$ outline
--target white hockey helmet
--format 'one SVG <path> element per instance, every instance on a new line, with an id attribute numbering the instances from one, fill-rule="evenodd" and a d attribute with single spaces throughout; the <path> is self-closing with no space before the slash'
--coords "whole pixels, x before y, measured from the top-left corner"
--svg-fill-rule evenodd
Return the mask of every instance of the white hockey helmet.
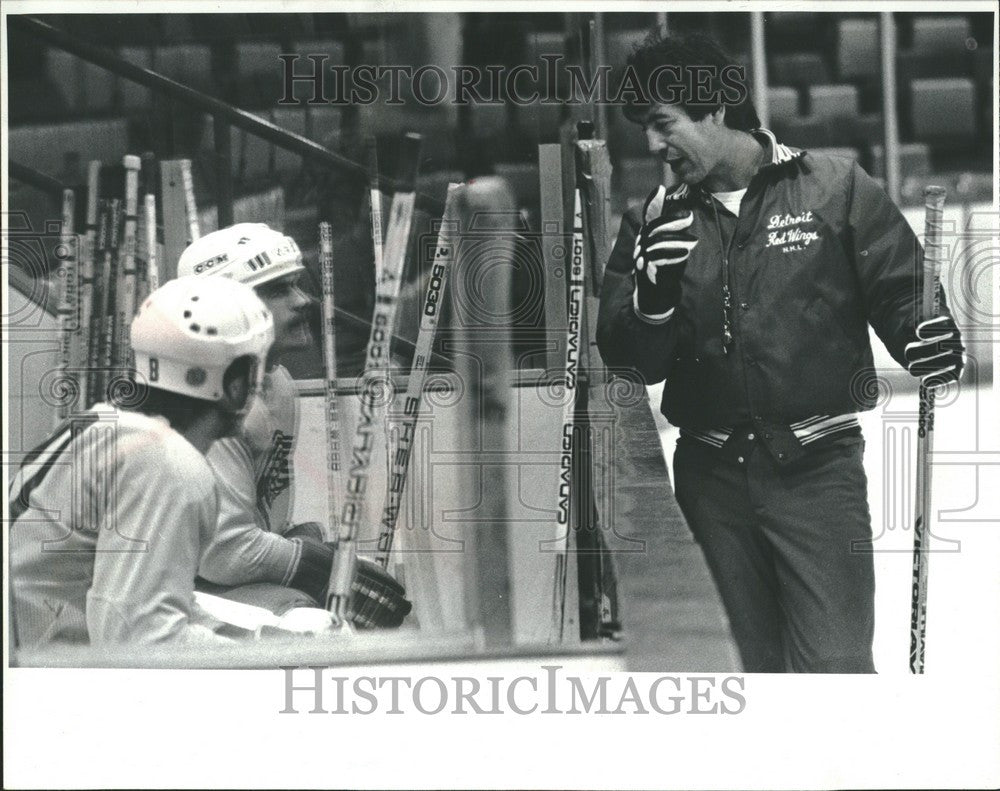
<path id="1" fill-rule="evenodd" d="M 136 372 L 152 387 L 208 401 L 220 401 L 224 396 L 224 376 L 230 365 L 239 358 L 249 356 L 256 361 L 253 385 L 259 389 L 267 353 L 274 339 L 273 320 L 270 312 L 250 287 L 225 278 L 205 278 L 188 276 L 171 280 L 148 296 L 131 324 L 131 343 L 135 354 Z"/>
<path id="2" fill-rule="evenodd" d="M 177 270 L 178 276 L 195 275 L 221 275 L 253 287 L 303 270 L 302 255 L 295 240 L 261 223 L 240 223 L 210 233 L 196 240 L 184 250 L 178 261 Z"/>

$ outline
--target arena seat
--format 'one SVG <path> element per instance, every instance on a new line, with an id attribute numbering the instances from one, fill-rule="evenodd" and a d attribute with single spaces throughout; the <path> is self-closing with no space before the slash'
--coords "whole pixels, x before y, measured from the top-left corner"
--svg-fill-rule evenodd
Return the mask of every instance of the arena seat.
<path id="1" fill-rule="evenodd" d="M 966 52 L 966 43 L 970 36 L 970 25 L 967 17 L 956 15 L 935 15 L 918 17 L 913 20 L 913 50 L 936 55 L 944 55 Z"/>
<path id="2" fill-rule="evenodd" d="M 119 80 L 118 92 L 119 98 L 119 105 L 122 110 L 130 112 L 148 110 L 152 104 L 152 91 L 142 85 L 126 80 Z M 153 48 L 148 46 L 131 46 L 119 48 L 118 54 L 125 60 L 135 65 L 148 69 L 153 69 Z"/>
<path id="3" fill-rule="evenodd" d="M 830 82 L 829 71 L 824 60 L 820 55 L 813 53 L 792 53 L 775 55 L 770 58 L 770 83 L 777 85 L 806 86 L 816 84 L 826 84 Z"/>
<path id="4" fill-rule="evenodd" d="M 307 107 L 276 107 L 271 112 L 271 122 L 290 132 L 303 136 L 307 136 Z M 301 168 L 302 159 L 299 155 L 276 146 L 274 152 L 274 159 L 275 169 L 279 172 L 296 172 Z"/>
<path id="5" fill-rule="evenodd" d="M 313 39 L 298 41 L 293 44 L 291 52 L 302 57 L 313 54 L 325 54 L 329 58 L 326 62 L 326 66 L 345 63 L 345 48 L 343 42 L 335 39 L 326 38 L 324 39 Z"/>
<path id="6" fill-rule="evenodd" d="M 884 123 L 882 115 L 879 111 L 878 113 L 865 113 L 841 120 L 841 125 L 845 134 L 845 140 L 856 146 L 864 145 L 869 146 L 882 141 L 884 136 Z"/>
<path id="7" fill-rule="evenodd" d="M 41 74 L 37 77 L 9 77 L 8 82 L 8 105 L 10 112 L 9 124 L 14 125 L 26 123 L 62 122 L 69 114 L 69 105 L 64 95 L 61 84 Z M 45 101 L 39 101 L 39 97 L 44 97 Z"/>
<path id="8" fill-rule="evenodd" d="M 208 46 L 204 45 L 183 44 L 157 47 L 153 53 L 153 70 L 184 84 L 201 89 L 212 84 L 212 65 L 211 52 Z"/>
<path id="9" fill-rule="evenodd" d="M 201 132 L 200 141 L 197 148 L 198 152 L 198 158 L 203 166 L 199 169 L 207 173 L 214 173 L 215 168 L 214 117 L 205 115 Z M 243 130 L 230 126 L 231 173 L 234 179 L 243 179 L 243 159 L 241 155 L 243 148 Z"/>
<path id="10" fill-rule="evenodd" d="M 305 125 L 303 132 L 309 138 L 329 148 L 334 147 L 340 137 L 343 118 L 343 107 L 332 105 L 320 106 L 308 106 L 305 111 L 304 121 Z"/>
<path id="11" fill-rule="evenodd" d="M 810 116 L 787 119 L 775 119 L 772 123 L 772 128 L 779 142 L 796 148 L 807 148 L 836 146 L 844 142 L 842 135 L 835 133 L 829 119 Z"/>
<path id="12" fill-rule="evenodd" d="M 8 153 L 11 160 L 46 173 L 60 170 L 69 158 L 83 161 L 98 159 L 106 163 L 119 163 L 129 147 L 128 121 L 123 118 L 106 119 L 79 121 L 58 124 L 32 125 L 13 127 L 8 130 Z"/>
<path id="13" fill-rule="evenodd" d="M 78 113 L 103 113 L 113 109 L 116 78 L 110 71 L 85 61 L 67 52 L 53 48 L 48 51 L 46 61 L 46 73 L 49 79 L 60 85 L 69 110 Z"/>
<path id="14" fill-rule="evenodd" d="M 786 86 L 768 86 L 768 107 L 770 119 L 785 119 L 797 117 L 799 113 L 799 94 L 797 88 Z"/>
<path id="15" fill-rule="evenodd" d="M 813 117 L 836 119 L 856 116 L 859 111 L 857 87 L 851 85 L 813 85 L 808 88 L 810 112 Z"/>
<path id="16" fill-rule="evenodd" d="M 343 65 L 345 61 L 344 43 L 333 39 L 297 41 L 286 54 L 294 54 L 299 56 L 299 60 L 293 62 L 294 74 L 311 74 L 314 63 L 308 59 L 308 55 L 325 55 L 329 58 L 324 63 L 324 71 L 323 75 L 326 98 L 331 100 L 342 99 L 338 94 L 334 76 L 329 70 L 333 65 Z M 293 81 L 292 86 L 292 97 L 301 102 L 310 101 L 314 95 L 314 85 L 306 81 Z M 285 67 L 281 66 L 282 82 Z"/>
<path id="17" fill-rule="evenodd" d="M 537 65 L 541 68 L 545 64 L 541 59 L 541 55 L 558 55 L 567 56 L 565 35 L 562 31 L 556 32 L 533 32 L 525 37 L 525 63 L 529 65 Z"/>
<path id="18" fill-rule="evenodd" d="M 771 51 L 788 52 L 800 52 L 805 45 L 811 49 L 822 40 L 824 32 L 824 21 L 821 15 L 809 12 L 767 12 L 765 16 L 765 33 L 768 46 Z"/>
<path id="19" fill-rule="evenodd" d="M 965 78 L 943 78 L 939 79 L 917 79 L 911 83 L 912 123 L 914 135 L 919 139 L 952 138 L 967 138 L 975 136 L 976 124 L 975 90 L 972 80 Z"/>
<path id="20" fill-rule="evenodd" d="M 282 96 L 283 84 L 283 65 L 278 56 L 283 51 L 279 44 L 271 42 L 240 42 L 236 49 L 236 72 L 238 76 L 238 102 L 242 107 L 257 108 L 274 105 Z"/>
<path id="21" fill-rule="evenodd" d="M 836 56 L 838 77 L 842 80 L 877 77 L 880 72 L 880 46 L 877 20 L 873 18 L 847 18 L 838 21 L 837 49 Z"/>
<path id="22" fill-rule="evenodd" d="M 900 148 L 900 168 L 903 176 L 929 176 L 931 172 L 930 149 L 926 143 L 901 143 Z M 872 167 L 870 175 L 877 178 L 885 178 L 885 168 L 882 144 L 872 145 Z"/>
<path id="23" fill-rule="evenodd" d="M 240 147 L 239 152 L 234 151 L 234 159 L 238 157 L 241 162 L 241 177 L 245 180 L 259 178 L 270 174 L 273 166 L 274 146 L 269 142 L 257 136 L 244 131 L 240 129 Z M 255 113 L 255 115 L 262 120 L 270 120 L 269 114 Z"/>

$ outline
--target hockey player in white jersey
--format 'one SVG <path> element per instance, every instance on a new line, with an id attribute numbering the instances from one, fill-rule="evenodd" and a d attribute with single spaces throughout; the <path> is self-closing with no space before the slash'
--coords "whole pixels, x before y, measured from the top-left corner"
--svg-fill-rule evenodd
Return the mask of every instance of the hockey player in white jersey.
<path id="1" fill-rule="evenodd" d="M 311 606 L 324 601 L 334 555 L 331 545 L 324 542 L 323 527 L 314 523 L 294 525 L 290 522 L 293 481 L 291 459 L 298 423 L 294 380 L 280 362 L 283 354 L 303 349 L 314 342 L 305 316 L 311 300 L 297 285 L 305 267 L 296 241 L 260 223 L 241 223 L 207 234 L 188 246 L 178 261 L 178 275 L 204 276 L 210 279 L 231 278 L 253 287 L 274 316 L 275 340 L 268 357 L 262 389 L 239 435 L 215 442 L 207 456 L 218 477 L 220 508 L 217 530 L 201 560 L 199 589 L 245 603 L 264 607 L 279 615 L 293 607 Z M 359 558 L 357 576 L 353 584 L 355 625 L 391 627 L 400 625 L 412 607 L 402 586 L 373 562 Z"/>
<path id="2" fill-rule="evenodd" d="M 193 590 L 198 561 L 218 519 L 215 478 L 203 455 L 215 440 L 238 431 L 259 381 L 273 333 L 272 315 L 250 288 L 236 282 L 188 277 L 171 281 L 147 297 L 130 327 L 139 387 L 131 405 L 101 403 L 67 421 L 48 440 L 27 457 L 12 482 L 10 543 L 13 638 L 23 649 L 64 642 L 100 645 L 185 641 L 226 641 L 198 622 Z"/>

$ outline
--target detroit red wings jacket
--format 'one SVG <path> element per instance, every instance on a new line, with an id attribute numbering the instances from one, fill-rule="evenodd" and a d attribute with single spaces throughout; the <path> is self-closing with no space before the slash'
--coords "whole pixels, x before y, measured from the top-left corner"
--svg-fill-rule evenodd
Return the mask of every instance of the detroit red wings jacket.
<path id="1" fill-rule="evenodd" d="M 605 363 L 612 368 L 634 368 L 650 383 L 665 381 L 661 410 L 671 423 L 711 444 L 722 446 L 735 426 L 756 425 L 779 461 L 790 461 L 802 454 L 804 445 L 844 428 L 857 427 L 853 413 L 874 407 L 876 392 L 871 386 L 874 366 L 868 331 L 869 323 L 901 366 L 905 344 L 914 339 L 922 285 L 922 249 L 903 216 L 879 185 L 851 159 L 793 150 L 778 143 L 767 129 L 753 133 L 768 147 L 769 157 L 749 184 L 737 219 L 701 188 L 680 185 L 668 198 L 687 202 L 695 217 L 689 231 L 700 239 L 685 267 L 680 304 L 668 322 L 657 325 L 642 320 L 633 310 L 632 248 L 641 221 L 637 212 L 626 213 L 605 273 L 596 337 Z"/>

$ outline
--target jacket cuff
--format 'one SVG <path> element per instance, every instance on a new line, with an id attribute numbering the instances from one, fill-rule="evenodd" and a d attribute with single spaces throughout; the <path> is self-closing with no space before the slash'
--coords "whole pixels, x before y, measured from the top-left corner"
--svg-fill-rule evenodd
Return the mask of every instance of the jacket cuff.
<path id="1" fill-rule="evenodd" d="M 639 309 L 638 300 L 638 289 L 633 292 L 633 297 L 632 304 L 635 315 L 643 321 L 649 324 L 658 325 L 667 323 L 674 312 L 674 307 L 664 313 L 658 314 L 648 314 L 644 313 Z"/>
<path id="2" fill-rule="evenodd" d="M 302 591 L 318 601 L 322 601 L 328 584 L 334 557 L 334 552 L 331 547 L 306 540 L 292 539 L 301 546 L 301 554 L 288 585 Z"/>

